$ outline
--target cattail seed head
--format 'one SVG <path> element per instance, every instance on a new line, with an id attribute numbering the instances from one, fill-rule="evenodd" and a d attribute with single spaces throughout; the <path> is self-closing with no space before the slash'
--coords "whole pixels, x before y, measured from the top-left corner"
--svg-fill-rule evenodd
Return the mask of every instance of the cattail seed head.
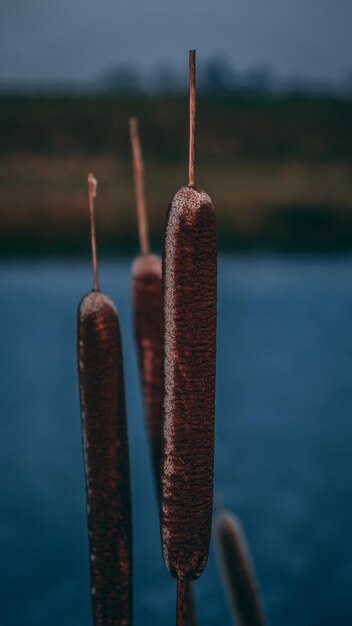
<path id="1" fill-rule="evenodd" d="M 164 388 L 164 410 L 161 500 L 161 529 L 164 560 L 170 573 L 181 580 L 196 579 L 202 572 L 207 561 L 211 527 L 212 507 L 214 451 L 215 371 L 216 352 L 217 272 L 215 215 L 211 200 L 205 192 L 197 188 L 183 187 L 175 194 L 169 206 L 165 232 L 163 263 Z"/>
<path id="2" fill-rule="evenodd" d="M 78 360 L 87 496 L 88 524 L 90 549 L 91 591 L 95 626 L 127 626 L 131 625 L 132 601 L 132 552 L 129 462 L 121 340 L 118 318 L 115 307 L 109 298 L 100 292 L 93 291 L 82 299 L 78 312 Z"/>
<path id="3" fill-rule="evenodd" d="M 162 410 L 162 318 L 161 287 L 162 275 L 161 260 L 158 256 L 151 254 L 145 254 L 136 258 L 133 265 L 132 272 L 134 325 L 144 392 L 145 408 L 148 427 L 149 440 L 152 454 L 154 475 L 159 493 L 161 448 Z"/>

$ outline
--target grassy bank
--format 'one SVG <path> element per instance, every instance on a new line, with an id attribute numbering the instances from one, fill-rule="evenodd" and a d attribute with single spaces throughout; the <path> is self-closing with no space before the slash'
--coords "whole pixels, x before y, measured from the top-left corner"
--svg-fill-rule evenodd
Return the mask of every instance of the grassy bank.
<path id="1" fill-rule="evenodd" d="M 187 180 L 187 103 L 183 97 L 155 100 L 141 98 L 105 99 L 3 98 L 0 102 L 0 131 L 2 138 L 0 149 L 0 248 L 2 254 L 55 253 L 79 253 L 88 249 L 86 173 L 93 170 L 99 181 L 97 219 L 100 249 L 115 251 L 137 246 L 133 183 L 128 132 L 128 118 L 131 113 L 139 115 L 146 163 L 146 182 L 152 239 L 160 245 L 166 208 L 171 194 Z M 300 249 L 331 249 L 352 247 L 352 145 L 350 139 L 352 128 L 352 103 L 330 100 L 292 99 L 274 100 L 229 96 L 219 99 L 201 98 L 198 105 L 197 184 L 210 192 L 217 210 L 219 242 L 224 246 L 240 249 L 262 247 Z"/>

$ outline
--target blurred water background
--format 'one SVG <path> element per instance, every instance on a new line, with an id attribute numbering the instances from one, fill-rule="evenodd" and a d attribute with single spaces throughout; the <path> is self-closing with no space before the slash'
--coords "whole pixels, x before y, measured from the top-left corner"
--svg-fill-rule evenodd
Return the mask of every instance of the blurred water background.
<path id="1" fill-rule="evenodd" d="M 229 509 L 237 513 L 243 522 L 259 577 L 271 626 L 349 626 L 351 622 L 352 550 L 349 531 L 352 525 L 351 483 L 352 387 L 352 257 L 348 255 L 315 256 L 260 255 L 219 257 L 219 300 L 216 466 L 216 489 Z M 1 591 L 0 623 L 9 626 L 84 626 L 91 625 L 85 495 L 76 360 L 76 311 L 80 298 L 91 288 L 91 269 L 89 261 L 1 261 L 0 276 L 3 297 L 0 312 L 0 395 L 2 402 L 0 449 L 0 581 Z M 122 325 L 132 472 L 134 520 L 134 603 L 136 624 L 159 626 L 174 622 L 176 586 L 162 563 L 157 509 L 147 445 L 136 356 L 131 324 L 130 281 L 130 258 L 101 262 L 101 286 L 116 302 Z M 230 624 L 212 545 L 207 571 L 195 585 L 201 625 Z"/>
<path id="2" fill-rule="evenodd" d="M 220 255 L 219 278 L 216 487 L 227 508 L 239 515 L 247 534 L 271 626 L 350 626 L 352 622 L 351 472 L 352 346 L 352 145 L 351 2 L 273 0 L 269 2 L 182 0 L 170 7 L 158 0 L 152 3 L 107 0 L 98 10 L 95 0 L 37 0 L 33 2 L 0 2 L 0 278 L 3 296 L 0 311 L 0 395 L 3 407 L 0 422 L 0 626 L 87 626 L 91 625 L 85 492 L 76 359 L 76 308 L 92 284 L 86 178 L 92 170 L 99 181 L 96 220 L 102 285 L 118 306 L 123 334 L 134 508 L 134 605 L 136 626 L 158 626 L 175 623 L 175 584 L 164 567 L 161 554 L 157 505 L 154 493 L 131 320 L 130 265 L 138 241 L 128 123 L 130 115 L 138 116 L 145 164 L 148 214 L 152 248 L 161 247 L 167 198 L 186 181 L 188 141 L 188 49 L 197 48 L 197 111 L 196 182 L 210 193 L 216 206 Z M 195 586 L 200 626 L 231 624 L 212 546 L 208 566 Z"/>

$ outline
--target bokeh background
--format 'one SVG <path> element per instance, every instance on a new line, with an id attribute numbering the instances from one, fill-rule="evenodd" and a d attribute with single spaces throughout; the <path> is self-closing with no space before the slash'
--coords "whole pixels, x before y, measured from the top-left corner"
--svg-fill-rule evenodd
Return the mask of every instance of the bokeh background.
<path id="1" fill-rule="evenodd" d="M 351 41 L 352 4 L 347 0 L 304 0 L 168 2 L 65 0 L 2 1 L 0 5 L 0 273 L 3 297 L 0 315 L 1 472 L 0 477 L 0 622 L 9 626 L 83 626 L 91 623 L 84 481 L 76 364 L 76 308 L 91 285 L 86 173 L 93 170 L 99 182 L 96 217 L 102 288 L 115 300 L 120 313 L 124 347 L 134 511 L 135 624 L 160 625 L 174 619 L 175 586 L 162 563 L 156 500 L 153 487 L 132 326 L 130 270 L 138 245 L 128 125 L 129 116 L 138 115 L 145 159 L 147 200 L 153 249 L 160 252 L 166 208 L 171 195 L 187 180 L 188 132 L 187 72 L 189 48 L 197 48 L 198 72 L 196 182 L 211 194 L 217 211 L 219 251 L 219 303 L 216 464 L 215 486 L 226 506 L 241 517 L 258 575 L 270 625 L 349 626 L 352 621 L 351 487 L 352 333 L 352 88 Z M 200 624 L 231 623 L 212 545 L 208 567 L 195 586 Z"/>

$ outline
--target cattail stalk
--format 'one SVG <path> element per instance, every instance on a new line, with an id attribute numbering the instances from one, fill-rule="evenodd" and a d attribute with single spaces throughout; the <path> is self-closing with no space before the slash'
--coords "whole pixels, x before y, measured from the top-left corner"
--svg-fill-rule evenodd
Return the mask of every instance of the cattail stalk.
<path id="1" fill-rule="evenodd" d="M 111 300 L 99 290 L 94 223 L 91 227 L 92 238 L 94 290 L 83 298 L 78 311 L 78 359 L 83 441 L 85 463 L 91 582 L 91 592 L 94 626 L 130 626 L 132 619 L 132 559 L 131 506 L 128 444 L 121 339 L 117 312 Z M 95 178 L 90 174 L 89 179 L 90 220 L 94 221 L 94 199 L 96 187 Z"/>
<path id="2" fill-rule="evenodd" d="M 187 626 L 189 611 L 189 580 L 183 580 L 177 579 L 177 592 L 176 615 L 176 622 L 177 626 Z"/>
<path id="3" fill-rule="evenodd" d="M 94 200 L 97 194 L 97 180 L 91 172 L 88 176 L 88 196 L 90 217 L 91 239 L 92 258 L 93 270 L 94 281 L 93 282 L 93 289 L 98 292 L 99 290 L 98 263 L 97 258 L 97 254 L 96 237 L 95 230 L 94 207 Z"/>
<path id="4" fill-rule="evenodd" d="M 196 113 L 196 50 L 191 50 L 189 54 L 189 115 L 190 119 L 189 138 L 189 180 L 188 184 L 191 188 L 195 185 L 195 135 Z"/>
<path id="5" fill-rule="evenodd" d="M 130 120 L 130 134 L 133 157 L 134 178 L 135 184 L 136 203 L 137 207 L 139 236 L 141 252 L 143 254 L 148 254 L 150 250 L 147 216 L 146 211 L 146 206 L 144 180 L 144 166 L 138 130 L 138 119 L 133 116 Z"/>
<path id="6" fill-rule="evenodd" d="M 144 181 L 144 166 L 138 128 L 138 122 L 137 118 L 130 118 L 130 133 L 134 170 L 139 236 L 141 253 L 134 261 L 132 273 L 133 306 L 134 316 L 134 326 L 144 393 L 144 399 L 150 446 L 153 464 L 153 473 L 156 486 L 158 499 L 160 499 L 160 472 L 161 450 L 162 414 L 162 377 L 163 373 L 162 354 L 163 349 L 162 334 L 162 317 L 161 286 L 162 270 L 160 257 L 149 253 L 148 225 Z M 190 626 L 196 626 L 197 622 L 194 598 L 190 587 L 188 609 Z"/>
<path id="7" fill-rule="evenodd" d="M 160 257 L 149 253 L 148 226 L 144 185 L 144 167 L 138 129 L 138 122 L 137 118 L 130 118 L 130 135 L 132 148 L 140 245 L 141 253 L 134 261 L 132 272 L 132 283 L 134 327 L 144 394 L 145 407 L 149 439 L 153 463 L 153 471 L 159 495 L 161 447 L 162 400 L 162 317 L 161 290 L 162 270 Z"/>
<path id="8" fill-rule="evenodd" d="M 181 587 L 200 576 L 207 562 L 211 528 L 213 484 L 215 392 L 217 269 L 215 214 L 211 200 L 204 191 L 194 186 L 194 148 L 195 106 L 190 106 L 190 142 L 189 185 L 180 189 L 171 200 L 168 211 L 165 231 L 163 261 L 163 318 L 164 340 L 164 410 L 161 494 L 161 530 L 164 561 L 171 575 L 177 578 Z M 190 69 L 191 93 L 195 94 L 195 51 L 190 51 Z M 178 593 L 179 604 L 184 594 Z M 182 616 L 181 608 L 177 615 Z"/>
<path id="9" fill-rule="evenodd" d="M 216 540 L 220 567 L 234 624 L 242 626 L 265 626 L 266 622 L 263 609 L 258 585 L 243 531 L 239 519 L 227 512 L 223 511 L 218 514 L 216 522 Z"/>

